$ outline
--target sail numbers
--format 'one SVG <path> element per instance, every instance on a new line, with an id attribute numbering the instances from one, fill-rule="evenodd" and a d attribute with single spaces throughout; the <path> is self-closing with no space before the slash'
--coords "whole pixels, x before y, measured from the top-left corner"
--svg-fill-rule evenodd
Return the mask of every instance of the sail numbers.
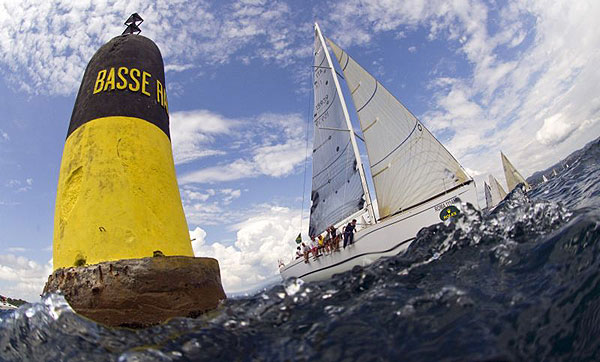
<path id="1" fill-rule="evenodd" d="M 461 199 L 457 197 L 456 198 L 449 200 L 434 206 L 434 210 L 437 211 L 439 211 L 448 207 L 454 204 L 457 204 L 461 202 Z"/>

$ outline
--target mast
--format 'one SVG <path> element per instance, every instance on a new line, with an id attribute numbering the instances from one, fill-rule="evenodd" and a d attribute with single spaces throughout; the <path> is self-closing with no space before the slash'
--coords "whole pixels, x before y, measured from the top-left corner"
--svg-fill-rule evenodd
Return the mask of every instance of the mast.
<path id="1" fill-rule="evenodd" d="M 365 198 L 367 209 L 371 223 L 376 223 L 374 211 L 365 174 L 361 157 L 358 148 L 354 131 L 347 108 L 333 64 L 323 36 L 317 23 L 315 21 L 315 29 L 319 38 L 319 40 L 324 50 L 329 69 L 332 71 L 333 80 L 341 103 L 343 112 L 350 136 L 351 142 L 356 160 L 362 186 Z"/>

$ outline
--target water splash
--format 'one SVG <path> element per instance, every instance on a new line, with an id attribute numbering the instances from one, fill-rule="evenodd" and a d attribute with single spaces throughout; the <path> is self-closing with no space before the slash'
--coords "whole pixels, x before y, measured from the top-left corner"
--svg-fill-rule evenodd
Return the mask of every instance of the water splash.
<path id="1" fill-rule="evenodd" d="M 73 313 L 60 295 L 49 295 L 40 302 L 0 316 L 0 360 L 101 360 L 126 361 L 231 360 L 414 360 L 595 360 L 600 359 L 600 275 L 600 189 L 598 160 L 600 145 L 596 142 L 556 178 L 527 194 L 520 188 L 515 189 L 492 212 L 482 212 L 466 205 L 458 219 L 422 229 L 406 254 L 380 260 L 367 267 L 356 267 L 327 281 L 312 283 L 290 280 L 265 289 L 253 295 L 227 300 L 218 310 L 196 319 L 176 318 L 162 325 L 140 330 L 105 327 Z"/>

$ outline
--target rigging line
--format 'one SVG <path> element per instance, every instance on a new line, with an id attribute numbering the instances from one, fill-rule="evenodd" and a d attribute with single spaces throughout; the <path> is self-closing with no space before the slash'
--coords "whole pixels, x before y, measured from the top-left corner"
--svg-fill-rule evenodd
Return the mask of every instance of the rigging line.
<path id="1" fill-rule="evenodd" d="M 306 128 L 306 132 L 305 137 L 306 141 L 304 165 L 303 183 L 302 196 L 301 214 L 300 225 L 300 232 L 302 231 L 303 217 L 304 206 L 305 198 L 306 178 L 307 164 L 308 159 L 309 137 L 309 128 L 311 117 L 311 98 L 309 94 L 308 99 L 307 115 Z M 314 72 L 311 72 L 312 82 L 310 83 L 314 82 Z"/>

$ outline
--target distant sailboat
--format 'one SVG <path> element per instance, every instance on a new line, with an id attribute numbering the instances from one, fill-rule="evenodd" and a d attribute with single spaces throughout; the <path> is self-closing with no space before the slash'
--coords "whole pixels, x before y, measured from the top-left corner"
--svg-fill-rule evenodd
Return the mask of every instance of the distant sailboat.
<path id="1" fill-rule="evenodd" d="M 383 256 L 391 256 L 405 251 L 421 228 L 440 222 L 460 213 L 461 202 L 469 202 L 477 207 L 477 195 L 474 182 L 452 155 L 425 127 L 419 120 L 370 74 L 330 39 L 326 40 L 337 58 L 356 109 L 366 149 L 378 207 L 378 219 L 375 212 L 352 124 L 326 42 L 317 24 L 315 24 L 313 79 L 314 109 L 313 116 L 314 133 L 313 152 L 313 168 L 309 235 L 314 236 L 322 234 L 332 224 L 339 230 L 351 219 L 359 219 L 353 245 L 339 252 L 334 252 L 311 261 L 295 260 L 279 269 L 283 278 L 298 277 L 308 281 L 324 279 L 358 265 L 366 265 Z"/>
<path id="2" fill-rule="evenodd" d="M 553 167 L 552 173 L 553 171 L 553 177 L 559 176 L 558 175 L 555 169 Z"/>
<path id="3" fill-rule="evenodd" d="M 543 183 L 549 182 L 548 181 L 548 180 L 546 176 L 544 174 L 543 177 Z"/>
<path id="4" fill-rule="evenodd" d="M 490 209 L 494 207 L 492 200 L 491 189 L 487 182 L 484 181 L 484 191 L 486 203 L 486 208 Z"/>
<path id="5" fill-rule="evenodd" d="M 490 174 L 489 177 L 489 182 L 491 203 L 491 207 L 494 207 L 504 199 L 507 194 L 506 192 L 498 181 L 494 176 Z"/>
<path id="6" fill-rule="evenodd" d="M 17 307 L 9 303 L 4 297 L 0 298 L 0 310 L 8 310 L 17 309 Z"/>
<path id="7" fill-rule="evenodd" d="M 531 187 L 527 181 L 523 177 L 516 169 L 504 154 L 501 152 L 502 163 L 508 188 L 508 192 L 512 191 L 519 183 L 524 183 L 526 190 L 531 190 Z"/>

